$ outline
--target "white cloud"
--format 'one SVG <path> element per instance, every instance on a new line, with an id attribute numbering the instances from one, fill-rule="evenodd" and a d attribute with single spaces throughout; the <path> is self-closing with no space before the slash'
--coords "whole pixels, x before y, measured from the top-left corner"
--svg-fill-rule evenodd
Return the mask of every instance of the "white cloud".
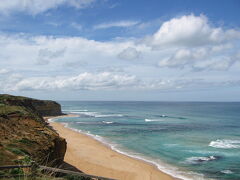
<path id="1" fill-rule="evenodd" d="M 119 53 L 118 57 L 121 59 L 132 60 L 137 59 L 139 58 L 141 53 L 134 48 L 133 47 L 129 47 L 125 49 L 120 53 Z"/>
<path id="2" fill-rule="evenodd" d="M 164 48 L 167 46 L 183 46 L 188 47 L 205 45 L 222 43 L 223 42 L 232 39 L 240 38 L 240 32 L 233 29 L 225 30 L 220 27 L 212 27 L 208 21 L 207 17 L 203 15 L 199 16 L 196 16 L 192 14 L 190 15 L 186 15 L 178 18 L 174 18 L 170 20 L 163 23 L 158 31 L 152 36 L 148 37 L 145 41 L 146 43 L 155 48 Z"/>
<path id="3" fill-rule="evenodd" d="M 0 75 L 3 74 L 5 74 L 9 72 L 9 70 L 5 69 L 0 69 Z"/>
<path id="4" fill-rule="evenodd" d="M 210 24 L 206 16 L 203 15 L 199 16 L 195 16 L 193 14 L 171 19 L 163 23 L 157 32 L 151 36 L 147 37 L 144 41 L 146 43 L 156 51 L 166 49 L 170 52 L 162 56 L 158 62 L 158 66 L 161 67 L 178 68 L 182 69 L 186 67 L 199 71 L 200 70 L 213 70 L 220 71 L 227 70 L 233 66 L 238 60 L 234 57 L 238 48 L 239 44 L 240 35 L 240 31 L 233 29 L 228 29 L 220 27 L 215 27 Z"/>
<path id="5" fill-rule="evenodd" d="M 184 68 L 185 66 L 194 64 L 197 60 L 201 60 L 205 58 L 208 54 L 209 53 L 207 49 L 205 48 L 198 48 L 196 49 L 178 49 L 173 55 L 169 57 L 159 61 L 158 65 L 161 67 L 169 67 L 180 68 Z"/>
<path id="6" fill-rule="evenodd" d="M 235 63 L 240 62 L 240 60 L 235 53 L 235 51 L 231 52 L 232 51 L 225 53 L 216 53 L 220 51 L 220 50 L 229 49 L 230 46 L 220 45 L 222 46 L 214 46 L 210 48 L 200 48 L 184 49 L 180 49 L 178 50 L 171 56 L 163 59 L 158 62 L 158 66 L 161 67 L 175 68 L 179 68 L 181 69 L 186 67 L 191 68 L 195 71 L 211 70 L 220 71 L 227 70 L 232 67 Z"/>
<path id="7" fill-rule="evenodd" d="M 112 22 L 99 24 L 94 26 L 93 28 L 96 29 L 105 29 L 115 27 L 121 27 L 119 28 L 125 27 L 129 27 L 134 26 L 140 23 L 138 22 L 140 21 L 133 21 L 125 20 L 127 21 L 122 21 Z"/>
<path id="8" fill-rule="evenodd" d="M 240 80 L 219 80 L 199 78 L 183 78 L 179 77 L 172 79 L 159 79 L 148 81 L 142 80 L 133 75 L 121 74 L 113 72 L 109 72 L 93 73 L 85 72 L 74 76 L 68 76 L 46 77 L 24 77 L 18 74 L 13 74 L 5 79 L 0 79 L 1 90 L 4 92 L 8 92 L 35 91 L 76 91 L 85 90 L 89 91 L 104 90 L 161 90 L 182 90 L 190 88 L 192 89 L 216 87 L 240 86 Z"/>
<path id="9" fill-rule="evenodd" d="M 209 57 L 208 61 L 204 61 L 196 62 L 196 63 L 192 65 L 194 70 L 200 71 L 204 70 L 213 71 L 211 70 L 220 71 L 225 71 L 232 67 L 235 64 L 240 62 L 240 58 L 239 54 L 234 54 L 230 56 L 219 56 L 212 58 L 214 57 Z"/>
<path id="10" fill-rule="evenodd" d="M 119 89 L 137 85 L 138 80 L 137 80 L 135 76 L 116 74 L 108 72 L 96 73 L 97 74 L 84 72 L 76 76 L 64 77 L 41 77 L 23 78 L 19 79 L 19 77 L 11 77 L 12 81 L 7 81 L 7 82 L 2 88 L 6 91 L 17 91 L 40 90 L 51 90 L 60 89 L 77 90 L 88 90 L 111 89 Z M 17 79 L 17 83 L 15 80 L 13 79 Z"/>
<path id="11" fill-rule="evenodd" d="M 221 28 L 212 28 L 204 16 L 198 17 L 191 15 L 191 17 L 185 16 L 181 18 L 175 18 L 164 23 L 170 23 L 177 27 L 176 24 L 180 23 L 180 32 L 182 27 L 179 20 L 190 21 L 197 19 L 202 26 L 199 25 L 200 30 L 192 30 L 199 33 L 192 33 L 179 37 L 181 33 L 176 32 L 170 24 L 165 36 L 161 35 L 163 39 L 158 39 L 157 48 L 152 48 L 155 41 L 154 36 L 159 32 L 163 32 L 162 26 L 149 40 L 153 40 L 147 44 L 140 39 L 127 38 L 119 40 L 105 41 L 90 40 L 82 37 L 63 37 L 41 36 L 33 36 L 21 34 L 10 35 L 4 34 L 0 34 L 0 75 L 8 78 L 0 78 L 0 86 L 7 91 L 42 90 L 53 90 L 57 89 L 76 90 L 87 89 L 85 90 L 120 89 L 136 89 L 143 90 L 155 89 L 159 90 L 170 89 L 177 89 L 197 87 L 202 87 L 231 84 L 239 84 L 238 80 L 240 63 L 238 31 Z M 210 38 L 210 35 L 201 29 L 206 29 L 211 35 L 217 29 L 223 34 L 219 41 Z M 192 43 L 198 34 L 203 38 L 207 41 L 196 44 Z M 10 76 L 11 73 L 3 74 L 3 69 L 11 69 L 11 72 L 15 70 L 15 74 Z M 142 61 L 130 61 L 140 57 Z M 201 79 L 201 76 L 206 74 L 207 78 Z M 129 60 L 124 62 L 118 58 Z M 44 65 L 48 66 L 39 66 L 39 64 Z M 176 22 L 172 23 L 174 19 Z"/>
<path id="12" fill-rule="evenodd" d="M 48 50 L 50 49 L 44 48 L 46 49 L 40 49 L 38 52 L 37 64 L 41 65 L 45 65 L 49 64 L 50 60 L 55 59 L 59 57 L 63 57 L 66 50 L 65 48 L 54 51 Z"/>
<path id="13" fill-rule="evenodd" d="M 34 15 L 47 11 L 47 10 L 57 8 L 57 7 L 65 4 L 66 5 L 71 6 L 77 8 L 84 8 L 96 0 L 1 0 L 0 7 L 0 11 L 1 13 L 6 14 L 17 12 L 26 12 Z"/>
<path id="14" fill-rule="evenodd" d="M 231 48 L 233 48 L 233 45 L 230 43 L 225 43 L 227 44 L 223 44 L 212 46 L 211 51 L 216 53 L 219 52 L 230 49 Z"/>

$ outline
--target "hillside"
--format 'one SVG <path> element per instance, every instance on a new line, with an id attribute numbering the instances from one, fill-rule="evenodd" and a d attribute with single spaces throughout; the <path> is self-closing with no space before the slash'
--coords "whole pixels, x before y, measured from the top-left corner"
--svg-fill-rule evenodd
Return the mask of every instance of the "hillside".
<path id="1" fill-rule="evenodd" d="M 46 116 L 61 115 L 61 106 L 57 103 L 53 101 L 43 101 L 24 97 L 7 95 L 0 95 L 0 165 L 7 165 L 20 164 L 24 162 L 33 160 L 40 164 L 48 165 L 52 165 L 56 166 L 62 163 L 66 150 L 66 143 L 65 139 L 61 138 L 44 120 L 42 116 Z"/>

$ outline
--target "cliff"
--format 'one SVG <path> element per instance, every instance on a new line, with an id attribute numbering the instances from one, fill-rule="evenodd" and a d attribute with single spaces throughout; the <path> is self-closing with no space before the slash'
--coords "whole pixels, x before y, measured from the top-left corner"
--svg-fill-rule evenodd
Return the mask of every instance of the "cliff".
<path id="1" fill-rule="evenodd" d="M 53 101 L 43 101 L 24 97 L 5 95 L 0 95 L 0 165 L 7 165 L 18 164 L 27 161 L 33 160 L 41 164 L 48 165 L 52 165 L 56 166 L 62 163 L 66 150 L 66 143 L 65 139 L 61 138 L 44 120 L 42 116 L 46 116 L 61 115 L 61 106 L 57 103 Z"/>
<path id="2" fill-rule="evenodd" d="M 48 100 L 40 100 L 29 98 L 24 97 L 20 96 L 13 96 L 5 94 L 1 95 L 0 96 L 0 103 L 2 103 L 6 105 L 15 106 L 21 106 L 29 109 L 30 110 L 35 112 L 42 116 L 53 116 L 62 115 L 60 103 L 59 105 L 57 102 Z"/>

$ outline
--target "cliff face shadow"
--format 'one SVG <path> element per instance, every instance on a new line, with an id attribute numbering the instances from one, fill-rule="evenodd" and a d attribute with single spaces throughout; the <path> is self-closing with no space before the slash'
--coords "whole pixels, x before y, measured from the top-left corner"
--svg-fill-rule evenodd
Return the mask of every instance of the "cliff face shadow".
<path id="1" fill-rule="evenodd" d="M 74 166 L 64 161 L 61 165 L 60 168 L 66 170 L 73 171 L 81 173 L 83 173 L 83 172 Z"/>

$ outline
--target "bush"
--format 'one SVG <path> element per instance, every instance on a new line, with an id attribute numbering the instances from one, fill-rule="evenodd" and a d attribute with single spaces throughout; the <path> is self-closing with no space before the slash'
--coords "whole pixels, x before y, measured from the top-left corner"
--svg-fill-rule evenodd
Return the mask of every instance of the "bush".
<path id="1" fill-rule="evenodd" d="M 10 173 L 10 174 L 15 175 L 23 175 L 24 174 L 23 169 L 19 168 L 15 168 L 11 170 Z"/>
<path id="2" fill-rule="evenodd" d="M 68 175 L 63 177 L 66 179 L 69 180 L 91 180 L 91 178 L 82 177 L 73 175 Z"/>
<path id="3" fill-rule="evenodd" d="M 19 142 L 25 144 L 29 146 L 32 145 L 33 142 L 30 140 L 26 138 L 21 138 L 23 139 L 19 140 Z"/>
<path id="4" fill-rule="evenodd" d="M 19 149 L 13 147 L 9 147 L 6 149 L 17 155 L 25 155 L 25 153 Z"/>

